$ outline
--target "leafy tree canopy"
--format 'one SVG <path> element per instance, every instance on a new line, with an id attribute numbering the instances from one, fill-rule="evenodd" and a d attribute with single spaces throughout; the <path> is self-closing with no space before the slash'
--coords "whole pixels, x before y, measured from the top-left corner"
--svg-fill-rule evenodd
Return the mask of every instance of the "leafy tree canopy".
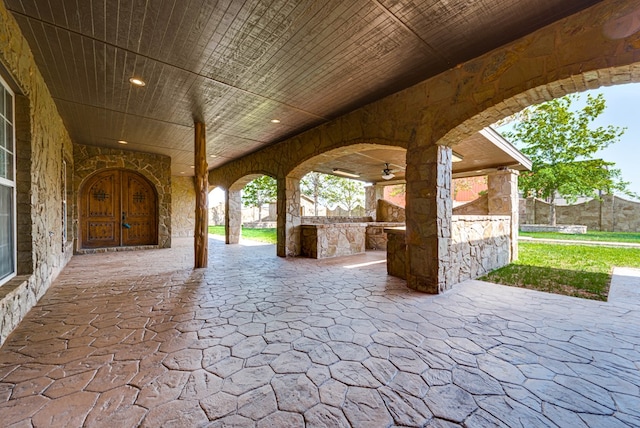
<path id="1" fill-rule="evenodd" d="M 598 151 L 618 141 L 626 129 L 608 125 L 594 128 L 592 122 L 606 109 L 603 94 L 595 96 L 588 95 L 585 106 L 581 109 L 572 108 L 573 103 L 580 100 L 579 95 L 570 95 L 527 108 L 514 117 L 515 124 L 512 132 L 506 132 L 505 137 L 514 141 L 533 162 L 532 171 L 520 174 L 519 186 L 525 196 L 535 196 L 546 200 L 553 205 L 557 194 L 571 202 L 582 196 L 598 197 L 600 191 L 607 193 L 620 192 L 631 194 L 627 189 L 628 183 L 621 180 L 620 170 L 613 168 L 614 163 L 593 158 Z"/>
<path id="2" fill-rule="evenodd" d="M 244 188 L 242 192 L 242 201 L 245 206 L 259 208 L 263 206 L 264 204 L 274 202 L 277 198 L 277 185 L 276 180 L 269 176 L 263 175 L 249 182 Z"/>
<path id="3" fill-rule="evenodd" d="M 340 204 L 350 212 L 359 205 L 364 205 L 364 185 L 361 181 L 352 180 L 332 175 L 315 172 L 309 172 L 301 181 L 301 193 L 314 200 L 317 215 L 317 205 Z"/>

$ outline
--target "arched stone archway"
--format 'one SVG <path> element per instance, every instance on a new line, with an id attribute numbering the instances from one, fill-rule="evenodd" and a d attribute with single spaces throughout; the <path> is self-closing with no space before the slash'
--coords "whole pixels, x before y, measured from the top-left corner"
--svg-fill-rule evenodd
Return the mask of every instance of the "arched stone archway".
<path id="1" fill-rule="evenodd" d="M 252 172 L 243 176 L 234 182 L 226 189 L 225 196 L 225 240 L 226 244 L 238 244 L 241 235 L 242 221 L 242 203 L 241 192 L 248 183 L 257 178 L 264 175 L 271 176 L 268 174 L 256 172 Z"/>
<path id="2" fill-rule="evenodd" d="M 89 176 L 80 187 L 78 204 L 79 208 L 79 247 L 83 249 L 151 245 L 158 245 L 158 199 L 155 187 L 142 175 L 134 171 L 125 169 L 112 168 L 99 171 Z"/>

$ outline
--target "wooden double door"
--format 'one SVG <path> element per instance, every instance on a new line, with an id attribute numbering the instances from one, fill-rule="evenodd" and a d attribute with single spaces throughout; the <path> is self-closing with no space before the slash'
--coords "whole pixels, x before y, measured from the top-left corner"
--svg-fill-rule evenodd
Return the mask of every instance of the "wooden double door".
<path id="1" fill-rule="evenodd" d="M 157 245 L 158 230 L 157 195 L 152 185 L 141 175 L 133 171 L 121 169 L 109 169 L 97 173 L 90 177 L 82 187 L 80 194 L 80 239 L 82 248 L 95 248 L 146 245 Z"/>

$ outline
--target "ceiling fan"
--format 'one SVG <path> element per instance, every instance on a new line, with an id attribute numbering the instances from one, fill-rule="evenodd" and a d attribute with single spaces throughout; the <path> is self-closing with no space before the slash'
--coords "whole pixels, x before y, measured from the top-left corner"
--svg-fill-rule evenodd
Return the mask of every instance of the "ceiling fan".
<path id="1" fill-rule="evenodd" d="M 401 171 L 399 170 L 393 170 L 389 168 L 389 163 L 385 163 L 385 168 L 382 170 L 382 174 L 381 178 L 385 180 L 390 180 L 394 178 L 395 176 L 394 172 L 395 173 Z"/>

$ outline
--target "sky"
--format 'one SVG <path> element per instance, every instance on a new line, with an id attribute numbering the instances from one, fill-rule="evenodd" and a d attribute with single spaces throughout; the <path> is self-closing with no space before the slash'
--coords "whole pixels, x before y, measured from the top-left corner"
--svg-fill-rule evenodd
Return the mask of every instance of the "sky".
<path id="1" fill-rule="evenodd" d="M 614 167 L 621 170 L 622 180 L 629 182 L 629 189 L 640 196 L 640 83 L 634 83 L 600 88 L 580 93 L 581 100 L 586 100 L 587 94 L 595 95 L 603 93 L 606 103 L 605 111 L 593 121 L 593 127 L 612 125 L 627 129 L 619 141 L 600 151 L 596 156 L 606 161 L 615 163 Z M 574 106 L 581 108 L 584 104 L 574 102 Z M 622 198 L 633 200 L 627 196 L 622 196 Z M 506 128 L 496 128 L 499 132 Z"/>

